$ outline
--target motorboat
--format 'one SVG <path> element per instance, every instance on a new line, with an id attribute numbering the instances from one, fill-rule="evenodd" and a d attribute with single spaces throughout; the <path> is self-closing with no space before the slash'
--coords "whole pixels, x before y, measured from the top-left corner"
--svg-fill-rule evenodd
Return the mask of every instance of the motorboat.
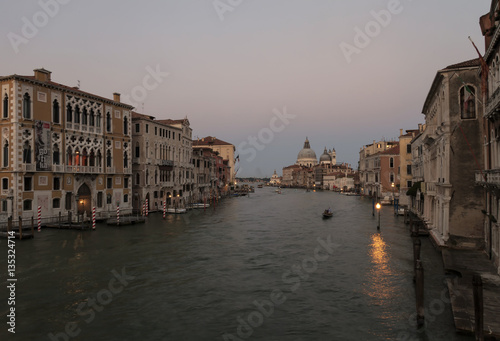
<path id="1" fill-rule="evenodd" d="M 330 208 L 325 210 L 324 210 L 323 214 L 323 218 L 329 218 L 333 216 L 333 213 L 331 209 Z"/>
<path id="2" fill-rule="evenodd" d="M 169 208 L 165 211 L 168 213 L 176 214 L 180 214 L 187 213 L 187 210 L 184 208 Z"/>
<path id="3" fill-rule="evenodd" d="M 190 206 L 194 209 L 200 209 L 209 208 L 210 206 L 210 204 L 208 203 L 194 203 Z"/>

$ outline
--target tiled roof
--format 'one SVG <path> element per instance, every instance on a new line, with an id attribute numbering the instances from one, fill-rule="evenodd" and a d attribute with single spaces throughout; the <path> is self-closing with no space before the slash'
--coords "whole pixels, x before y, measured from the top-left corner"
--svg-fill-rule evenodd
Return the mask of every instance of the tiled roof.
<path id="1" fill-rule="evenodd" d="M 450 65 L 445 68 L 445 70 L 460 68 L 471 67 L 476 67 L 480 66 L 480 63 L 479 58 L 474 58 L 476 59 L 473 59 L 459 63 Z"/>
<path id="2" fill-rule="evenodd" d="M 378 153 L 380 155 L 399 155 L 400 153 L 400 149 L 399 144 L 394 147 Z"/>
<path id="3" fill-rule="evenodd" d="M 193 140 L 192 145 L 195 146 L 199 146 L 218 145 L 232 145 L 232 144 L 216 138 L 211 136 L 209 136 L 207 137 L 195 140 Z"/>

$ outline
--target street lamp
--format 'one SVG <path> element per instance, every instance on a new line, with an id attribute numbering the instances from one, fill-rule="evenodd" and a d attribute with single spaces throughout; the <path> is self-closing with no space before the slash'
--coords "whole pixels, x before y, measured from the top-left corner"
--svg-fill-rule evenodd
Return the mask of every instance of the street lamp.
<path id="1" fill-rule="evenodd" d="M 378 221 L 377 230 L 380 230 L 380 214 L 381 204 L 379 203 L 377 203 L 376 206 L 375 206 L 378 212 Z"/>

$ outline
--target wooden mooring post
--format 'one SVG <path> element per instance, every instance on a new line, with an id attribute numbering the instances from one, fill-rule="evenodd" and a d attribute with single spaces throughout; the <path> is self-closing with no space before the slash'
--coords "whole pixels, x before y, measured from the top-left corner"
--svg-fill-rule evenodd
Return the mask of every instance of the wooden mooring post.
<path id="1" fill-rule="evenodd" d="M 22 218 L 23 217 L 19 216 L 19 239 L 22 239 Z"/>
<path id="2" fill-rule="evenodd" d="M 416 282 L 417 272 L 417 264 L 420 260 L 421 242 L 420 238 L 417 237 L 413 239 L 413 245 L 414 265 L 414 282 Z"/>
<path id="3" fill-rule="evenodd" d="M 9 232 L 11 229 L 12 231 L 12 216 L 10 216 L 9 218 L 8 216 L 7 231 L 7 236 Z"/>
<path id="4" fill-rule="evenodd" d="M 70 211 L 68 211 L 68 223 L 71 227 L 72 219 L 72 212 Z"/>
<path id="5" fill-rule="evenodd" d="M 416 285 L 415 289 L 416 293 L 416 299 L 417 321 L 417 326 L 419 327 L 423 326 L 425 321 L 424 302 L 424 273 L 422 263 L 419 259 L 416 266 Z"/>
<path id="6" fill-rule="evenodd" d="M 483 292 L 483 285 L 481 275 L 477 274 L 474 274 L 472 279 L 473 283 L 473 292 L 474 308 L 475 324 L 474 328 L 475 332 L 475 341 L 484 341 L 484 320 L 483 315 L 484 311 Z"/>
<path id="7" fill-rule="evenodd" d="M 34 239 L 34 216 L 32 216 L 31 221 L 31 232 Z"/>

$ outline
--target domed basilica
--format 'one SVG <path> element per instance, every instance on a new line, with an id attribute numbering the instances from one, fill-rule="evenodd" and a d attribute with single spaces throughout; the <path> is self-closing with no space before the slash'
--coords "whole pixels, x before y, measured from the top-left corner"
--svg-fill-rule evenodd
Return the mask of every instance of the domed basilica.
<path id="1" fill-rule="evenodd" d="M 298 154 L 296 165 L 307 167 L 312 167 L 318 165 L 318 162 L 315 151 L 311 149 L 309 141 L 307 136 L 303 148 Z M 326 146 L 323 153 L 320 157 L 319 165 L 336 165 L 336 153 L 334 149 L 327 151 Z"/>

